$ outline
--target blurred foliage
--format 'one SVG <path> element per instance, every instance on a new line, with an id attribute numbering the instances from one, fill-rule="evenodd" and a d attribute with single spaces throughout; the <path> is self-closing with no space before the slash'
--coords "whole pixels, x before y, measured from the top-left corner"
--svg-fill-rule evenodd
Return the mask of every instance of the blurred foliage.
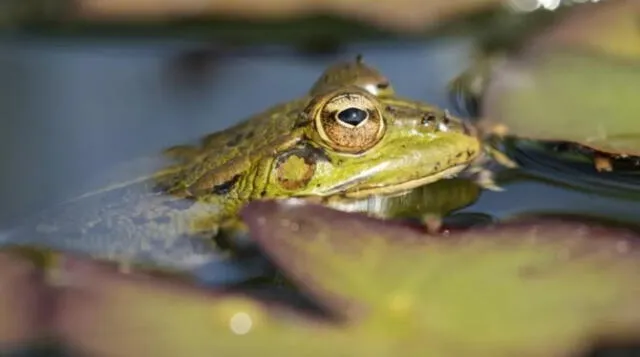
<path id="1" fill-rule="evenodd" d="M 472 354 L 476 356 L 573 356 L 601 343 L 627 342 L 640 337 L 640 315 L 636 305 L 640 297 L 639 234 L 627 228 L 585 223 L 565 217 L 528 217 L 495 226 L 450 231 L 445 235 L 426 235 L 414 227 L 290 200 L 254 202 L 243 211 L 244 218 L 261 247 L 304 294 L 317 303 L 320 310 L 292 306 L 276 296 L 266 299 L 248 291 L 205 288 L 181 279 L 155 275 L 153 271 L 137 269 L 127 273 L 112 265 L 66 255 L 44 275 L 29 253 L 7 252 L 0 255 L 0 307 L 0 342 L 3 346 L 24 349 L 27 342 L 39 346 L 63 346 L 64 350 L 88 356 L 207 356 L 212 355 L 238 356 L 287 354 L 293 349 L 308 356 L 456 356 Z"/>
<path id="2" fill-rule="evenodd" d="M 514 62 L 508 67 L 502 67 L 502 71 L 492 84 L 489 95 L 486 116 L 494 123 L 499 123 L 507 127 L 510 134 L 520 137 L 554 141 L 569 141 L 579 143 L 606 152 L 619 154 L 640 155 L 640 128 L 638 124 L 637 116 L 640 111 L 640 102 L 636 100 L 640 87 L 640 63 L 625 63 L 618 60 L 592 56 L 577 52 L 556 51 L 552 54 L 538 58 L 533 62 Z"/>
<path id="3" fill-rule="evenodd" d="M 329 43 L 346 43 L 356 41 L 386 41 L 400 38 L 420 40 L 442 36 L 463 35 L 478 39 L 486 47 L 502 46 L 506 43 L 515 44 L 522 33 L 548 24 L 563 13 L 564 9 L 553 11 L 516 12 L 507 7 L 499 7 L 497 1 L 487 0 L 493 6 L 482 6 L 475 10 L 473 2 L 438 2 L 434 4 L 421 2 L 415 10 L 419 12 L 440 11 L 444 14 L 436 19 L 427 20 L 412 30 L 400 29 L 374 22 L 355 11 L 346 12 L 314 11 L 302 11 L 281 16 L 256 15 L 248 18 L 239 13 L 230 14 L 211 12 L 202 12 L 198 15 L 183 15 L 152 17 L 150 19 L 117 15 L 93 18 L 80 15 L 72 2 L 59 0 L 29 1 L 9 1 L 0 6 L 4 15 L 0 21 L 0 28 L 19 34 L 35 34 L 47 36 L 114 37 L 124 36 L 173 37 L 204 39 L 221 44 L 236 46 L 270 43 L 296 44 L 302 46 L 325 45 Z M 405 5 L 401 4 L 387 11 L 396 11 L 404 7 L 417 5 L 409 2 Z M 438 10 L 443 7 L 451 6 L 451 10 Z M 402 18 L 388 21 L 402 22 Z"/>
<path id="4" fill-rule="evenodd" d="M 397 221 L 383 221 L 290 200 L 285 202 L 253 202 L 242 213 L 259 247 L 300 291 L 295 291 L 317 304 L 312 311 L 296 308 L 279 299 L 265 300 L 245 292 L 203 288 L 184 275 L 107 264 L 28 247 L 8 249 L 0 255 L 0 346 L 6 350 L 19 350 L 29 346 L 57 346 L 89 356 L 134 356 L 285 355 L 293 349 L 308 356 L 515 356 L 571 356 L 587 351 L 596 344 L 640 339 L 640 268 L 638 231 L 563 218 L 533 217 L 467 230 L 447 230 L 443 235 L 426 235 L 422 229 Z M 479 12 L 411 34 L 382 29 L 369 23 L 320 15 L 301 19 L 252 21 L 231 19 L 226 16 L 150 23 L 86 21 L 70 15 L 66 2 L 8 2 L 0 19 L 9 33 L 96 36 L 150 35 L 203 37 L 238 45 L 268 42 L 344 41 L 451 34 L 476 31 L 482 52 L 509 52 L 499 67 L 485 66 L 491 75 L 483 107 L 484 123 L 506 127 L 510 135 L 541 140 L 558 140 L 578 143 L 611 153 L 640 155 L 636 114 L 640 110 L 634 95 L 638 90 L 638 1 L 611 1 L 579 7 L 564 19 L 565 11 L 516 14 L 503 10 Z M 469 186 L 452 205 L 464 205 L 480 193 Z M 430 194 L 416 197 L 415 205 L 441 202 L 442 197 Z M 539 33 L 541 24 L 552 25 Z"/>
<path id="5" fill-rule="evenodd" d="M 637 126 L 638 101 L 634 99 L 639 90 L 640 60 L 640 32 L 637 19 L 640 14 L 640 2 L 633 0 L 620 0 L 577 6 L 551 25 L 520 39 L 518 50 L 501 57 L 481 58 L 476 66 L 463 74 L 453 82 L 454 91 L 467 91 L 466 95 L 480 103 L 481 126 L 499 134 L 537 140 L 574 142 L 607 153 L 626 155 L 640 155 L 640 130 Z"/>

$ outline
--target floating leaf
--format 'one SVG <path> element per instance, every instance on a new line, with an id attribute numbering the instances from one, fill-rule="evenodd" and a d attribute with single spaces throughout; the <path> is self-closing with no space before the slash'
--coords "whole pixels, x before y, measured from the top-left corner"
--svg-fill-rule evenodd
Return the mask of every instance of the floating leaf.
<path id="1" fill-rule="evenodd" d="M 527 40 L 518 53 L 499 65 L 494 65 L 492 61 L 484 61 L 477 65 L 477 79 L 486 85 L 481 107 L 484 126 L 498 128 L 512 136 L 529 139 L 573 142 L 607 153 L 640 156 L 640 127 L 637 117 L 640 112 L 640 103 L 636 98 L 640 88 L 640 33 L 638 26 L 638 19 L 640 15 L 640 0 L 621 0 L 577 5 L 555 24 Z M 472 79 L 460 77 L 457 81 L 472 83 Z M 490 74 L 485 67 L 488 62 L 493 68 Z M 608 163 L 598 167 L 606 170 Z M 476 77 L 465 72 L 469 78 Z"/>
<path id="2" fill-rule="evenodd" d="M 309 356 L 356 355 L 349 352 L 350 344 L 347 333 L 342 333 L 342 327 L 331 325 L 315 316 L 303 314 L 274 303 L 262 303 L 245 296 L 208 291 L 171 280 L 154 278 L 140 274 L 124 275 L 106 267 L 86 261 L 75 261 L 64 273 L 67 286 L 60 294 L 55 327 L 61 340 L 74 351 L 91 356 L 194 356 L 241 356 L 262 355 L 273 356 L 286 355 L 293 351 Z"/>
<path id="3" fill-rule="evenodd" d="M 527 46 L 534 52 L 555 48 L 565 48 L 580 49 L 622 59 L 633 60 L 640 60 L 640 33 L 639 29 L 640 1 L 636 0 L 616 0 L 614 1 L 603 1 L 576 6 L 553 26 L 531 39 Z"/>
<path id="4" fill-rule="evenodd" d="M 34 342 L 43 336 L 46 320 L 46 306 L 45 302 L 47 297 L 42 273 L 32 262 L 18 255 L 7 252 L 0 252 L 0 347 L 3 351 L 7 349 L 23 347 L 25 344 Z"/>
<path id="5" fill-rule="evenodd" d="M 604 152 L 618 154 L 640 155 L 640 123 L 637 119 L 640 109 L 640 101 L 636 100 L 640 89 L 640 63 L 630 63 L 603 57 L 587 55 L 583 53 L 556 51 L 524 60 L 511 60 L 498 69 L 488 86 L 483 105 L 484 124 L 491 126 L 499 125 L 507 129 L 508 134 L 517 137 L 541 140 L 575 142 Z"/>
<path id="6" fill-rule="evenodd" d="M 374 339 L 379 345 L 395 346 L 392 355 L 411 355 L 411 351 L 428 351 L 429 356 L 557 356 L 570 355 L 587 347 L 596 338 L 640 336 L 640 264 L 637 235 L 631 231 L 555 221 L 530 221 L 452 233 L 448 236 L 426 236 L 406 226 L 290 200 L 278 203 L 270 201 L 254 202 L 244 209 L 242 214 L 255 238 L 280 267 L 302 287 L 325 305 L 350 318 L 354 328 L 354 343 L 364 344 Z"/>

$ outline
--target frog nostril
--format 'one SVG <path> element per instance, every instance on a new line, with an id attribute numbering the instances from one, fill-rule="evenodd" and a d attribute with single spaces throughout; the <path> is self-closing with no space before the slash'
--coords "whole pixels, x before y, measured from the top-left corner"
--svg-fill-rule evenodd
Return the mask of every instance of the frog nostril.
<path id="1" fill-rule="evenodd" d="M 422 125 L 429 125 L 435 122 L 437 118 L 435 114 L 431 112 L 423 116 L 422 120 L 421 121 Z"/>
<path id="2" fill-rule="evenodd" d="M 446 125 L 450 124 L 451 118 L 450 114 L 448 110 L 445 110 L 444 112 L 443 119 L 443 123 Z"/>

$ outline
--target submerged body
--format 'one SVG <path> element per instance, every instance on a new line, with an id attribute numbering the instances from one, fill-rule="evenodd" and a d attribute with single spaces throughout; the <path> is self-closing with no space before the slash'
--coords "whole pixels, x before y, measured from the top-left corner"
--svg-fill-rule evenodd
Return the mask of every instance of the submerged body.
<path id="1" fill-rule="evenodd" d="M 342 208 L 348 203 L 373 197 L 400 195 L 418 187 L 457 174 L 469 165 L 482 152 L 479 139 L 468 132 L 462 122 L 439 109 L 420 102 L 397 96 L 386 78 L 358 59 L 329 67 L 305 95 L 286 103 L 277 105 L 230 128 L 204 137 L 198 146 L 176 146 L 166 151 L 175 164 L 130 184 L 123 184 L 86 195 L 66 208 L 65 219 L 38 225 L 38 233 L 52 233 L 87 240 L 91 237 L 115 235 L 137 247 L 163 245 L 169 250 L 180 238 L 197 236 L 212 237 L 220 226 L 235 224 L 238 210 L 247 202 L 257 199 L 298 197 Z M 92 201 L 89 208 L 82 207 Z M 369 212 L 380 215 L 384 212 Z"/>

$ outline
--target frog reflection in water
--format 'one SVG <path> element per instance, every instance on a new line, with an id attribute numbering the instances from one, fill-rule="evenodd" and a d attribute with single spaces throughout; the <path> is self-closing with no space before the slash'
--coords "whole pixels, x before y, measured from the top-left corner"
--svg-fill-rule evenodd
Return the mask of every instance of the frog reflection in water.
<path id="1" fill-rule="evenodd" d="M 159 184 L 163 191 L 177 197 L 217 206 L 220 211 L 194 223 L 194 230 L 215 232 L 222 226 L 228 233 L 240 227 L 236 212 L 246 203 L 255 199 L 298 197 L 347 210 L 355 210 L 349 203 L 370 197 L 399 195 L 426 184 L 455 175 L 467 167 L 481 153 L 481 143 L 461 122 L 444 111 L 424 103 L 397 96 L 386 77 L 367 65 L 359 57 L 354 61 L 335 64 L 326 70 L 305 96 L 273 107 L 233 127 L 203 138 L 200 147 L 176 146 L 166 152 L 179 161 L 179 168 L 174 174 L 161 176 Z M 375 216 L 384 212 L 368 212 Z"/>

